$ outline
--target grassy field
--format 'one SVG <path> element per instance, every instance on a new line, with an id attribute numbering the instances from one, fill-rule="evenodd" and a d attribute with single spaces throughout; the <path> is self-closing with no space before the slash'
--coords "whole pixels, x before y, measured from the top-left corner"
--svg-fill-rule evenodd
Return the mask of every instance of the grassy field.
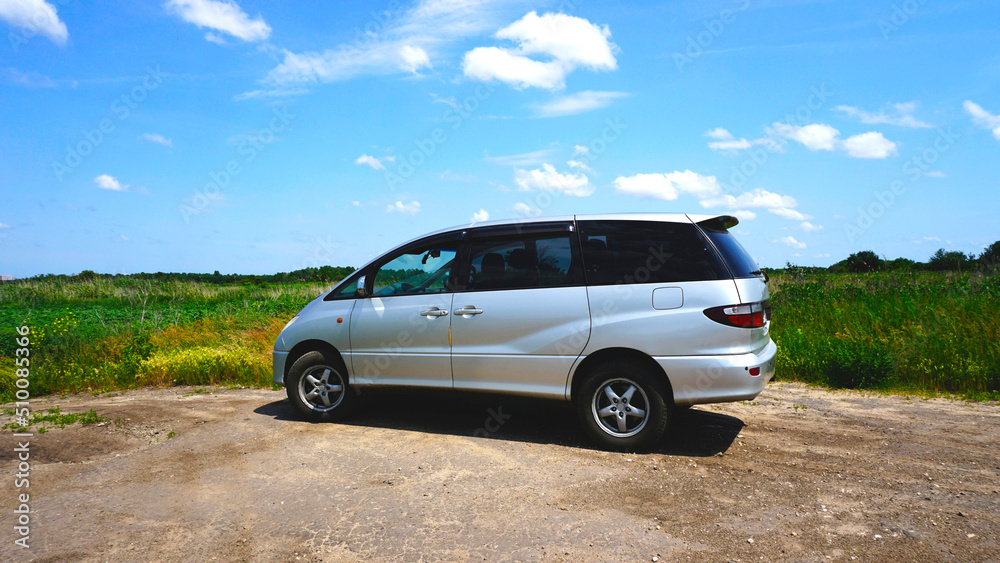
<path id="1" fill-rule="evenodd" d="M 31 327 L 31 396 L 89 390 L 95 392 L 144 386 L 221 384 L 251 386 L 270 386 L 270 351 L 278 331 L 296 311 L 332 284 L 213 285 L 200 283 L 98 278 L 89 281 L 31 280 L 0 284 L 0 401 L 13 399 L 17 326 Z M 953 393 L 973 399 L 1000 399 L 1000 331 L 1000 277 L 977 273 L 897 272 L 873 274 L 773 274 L 770 284 L 774 317 L 772 336 L 779 346 L 778 377 L 831 386 L 920 393 Z"/>
<path id="2" fill-rule="evenodd" d="M 28 281 L 0 284 L 0 399 L 9 400 L 13 397 L 15 370 L 16 328 L 25 325 L 31 328 L 31 392 L 32 396 L 86 390 L 92 391 L 175 384 L 224 384 L 254 386 L 270 385 L 270 353 L 276 335 L 291 316 L 331 284 L 214 285 L 191 282 L 159 282 L 121 278 L 112 280 L 100 278 L 82 282 L 60 281 Z"/>
<path id="3" fill-rule="evenodd" d="M 897 271 L 867 274 L 841 274 L 773 275 L 770 284 L 774 317 L 772 336 L 779 348 L 777 377 L 836 387 L 889 390 L 918 393 L 952 393 L 974 399 L 1000 399 L 1000 317 L 995 313 L 1000 305 L 1000 276 L 976 273 Z"/>

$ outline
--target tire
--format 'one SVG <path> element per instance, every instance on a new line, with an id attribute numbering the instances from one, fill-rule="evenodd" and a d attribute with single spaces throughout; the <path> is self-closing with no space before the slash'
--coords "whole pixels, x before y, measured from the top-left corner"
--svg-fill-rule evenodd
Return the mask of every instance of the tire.
<path id="1" fill-rule="evenodd" d="M 348 383 L 346 372 L 341 362 L 319 351 L 313 351 L 305 354 L 295 361 L 289 371 L 286 381 L 286 391 L 289 401 L 304 418 L 314 422 L 343 420 L 351 415 L 357 402 L 358 398 Z"/>
<path id="2" fill-rule="evenodd" d="M 620 451 L 632 451 L 649 449 L 662 437 L 670 421 L 672 403 L 664 385 L 652 371 L 637 363 L 626 361 L 613 361 L 601 364 L 586 375 L 576 399 L 577 410 L 582 424 L 590 437 L 603 448 Z"/>

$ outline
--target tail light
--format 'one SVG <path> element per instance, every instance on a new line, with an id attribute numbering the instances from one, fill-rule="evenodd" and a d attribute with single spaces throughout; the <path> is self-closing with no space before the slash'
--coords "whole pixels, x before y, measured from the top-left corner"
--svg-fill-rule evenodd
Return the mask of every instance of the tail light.
<path id="1" fill-rule="evenodd" d="M 762 328 L 766 322 L 770 320 L 771 314 L 771 309 L 768 301 L 745 304 L 740 304 L 723 306 L 706 309 L 704 313 L 707 317 L 723 325 L 742 328 Z"/>

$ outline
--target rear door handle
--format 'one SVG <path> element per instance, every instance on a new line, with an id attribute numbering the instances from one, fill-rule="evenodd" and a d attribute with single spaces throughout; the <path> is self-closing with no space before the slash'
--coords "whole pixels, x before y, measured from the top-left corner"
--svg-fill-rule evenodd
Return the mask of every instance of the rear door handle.
<path id="1" fill-rule="evenodd" d="M 459 309 L 454 310 L 454 314 L 464 316 L 478 315 L 483 313 L 483 310 L 479 308 L 475 308 L 474 306 L 466 306 Z"/>
<path id="2" fill-rule="evenodd" d="M 439 317 L 448 315 L 448 310 L 444 309 L 440 309 L 436 307 L 432 307 L 419 313 L 420 316 L 429 317 Z"/>

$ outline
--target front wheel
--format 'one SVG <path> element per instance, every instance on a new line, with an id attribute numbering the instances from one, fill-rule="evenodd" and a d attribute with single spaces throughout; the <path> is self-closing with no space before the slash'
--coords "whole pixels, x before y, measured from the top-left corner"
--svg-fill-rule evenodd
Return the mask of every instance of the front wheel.
<path id="1" fill-rule="evenodd" d="M 289 400 L 299 413 L 311 421 L 327 421 L 342 420 L 350 415 L 357 400 L 356 396 L 349 386 L 346 374 L 336 361 L 321 352 L 314 351 L 305 354 L 295 361 L 289 371 L 286 383 L 286 390 Z"/>
<path id="2" fill-rule="evenodd" d="M 615 450 L 639 450 L 649 448 L 661 438 L 669 422 L 670 411 L 663 385 L 648 368 L 625 360 L 601 364 L 587 375 L 581 386 L 576 400 L 578 413 L 582 423 L 590 437 L 603 447 Z"/>

